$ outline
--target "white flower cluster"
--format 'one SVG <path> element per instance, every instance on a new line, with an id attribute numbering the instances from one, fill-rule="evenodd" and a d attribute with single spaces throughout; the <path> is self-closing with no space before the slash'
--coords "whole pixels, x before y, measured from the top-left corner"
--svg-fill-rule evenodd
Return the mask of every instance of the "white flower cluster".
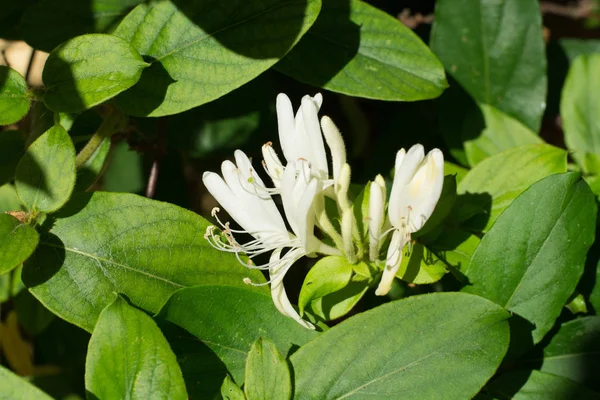
<path id="1" fill-rule="evenodd" d="M 218 207 L 212 213 L 221 226 L 222 232 L 216 232 L 214 225 L 208 228 L 205 236 L 213 246 L 220 250 L 235 253 L 240 261 L 249 268 L 268 270 L 273 301 L 278 310 L 311 330 L 315 326 L 301 318 L 288 299 L 283 283 L 283 277 L 292 265 L 303 256 L 330 255 L 343 255 L 352 263 L 359 261 L 357 248 L 362 247 L 357 223 L 348 194 L 350 182 L 350 167 L 346 162 L 345 146 L 339 131 L 330 118 L 324 116 L 319 123 L 318 112 L 322 104 L 322 95 L 305 96 L 295 117 L 290 99 L 284 93 L 277 96 L 277 115 L 280 142 L 285 162 L 280 159 L 269 142 L 262 147 L 263 165 L 275 187 L 267 187 L 254 169 L 246 154 L 239 150 L 235 150 L 235 164 L 229 160 L 222 163 L 222 176 L 212 172 L 204 172 L 203 181 L 209 191 L 242 229 L 235 230 L 217 218 Z M 433 211 L 440 196 L 443 184 L 443 154 L 436 148 L 425 156 L 422 145 L 415 145 L 407 152 L 403 149 L 396 155 L 395 174 L 389 201 L 387 219 L 385 215 L 386 191 L 384 179 L 379 175 L 371 184 L 369 203 L 369 258 L 372 263 L 379 260 L 382 241 L 388 233 L 393 232 L 381 281 L 376 291 L 377 296 L 387 294 L 400 265 L 403 249 L 411 239 L 411 234 L 422 227 Z M 325 211 L 325 196 L 334 199 L 340 213 L 340 233 L 336 229 Z M 251 258 L 270 253 L 269 262 L 259 265 L 244 261 L 242 255 Z M 315 225 L 334 242 L 335 247 L 330 246 L 315 236 Z M 273 199 L 279 194 L 290 232 Z M 235 237 L 240 234 L 249 234 L 255 239 L 240 244 Z M 327 161 L 326 142 L 331 158 L 331 164 Z M 257 284 L 245 279 L 247 284 Z"/>

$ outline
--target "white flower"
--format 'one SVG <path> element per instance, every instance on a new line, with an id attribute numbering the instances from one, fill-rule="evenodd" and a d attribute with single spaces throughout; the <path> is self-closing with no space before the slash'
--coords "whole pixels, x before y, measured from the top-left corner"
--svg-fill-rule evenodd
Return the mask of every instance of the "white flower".
<path id="1" fill-rule="evenodd" d="M 381 245 L 382 231 L 385 213 L 386 189 L 385 182 L 382 176 L 378 175 L 373 182 L 370 183 L 369 192 L 369 219 L 368 223 L 369 229 L 369 257 L 371 261 L 376 261 L 379 257 L 379 253 Z"/>
<path id="2" fill-rule="evenodd" d="M 397 153 L 395 165 L 395 174 L 389 201 L 388 212 L 389 220 L 394 229 L 387 255 L 386 264 L 380 283 L 376 291 L 376 295 L 386 295 L 389 291 L 395 275 L 399 268 L 402 258 L 403 247 L 411 240 L 411 234 L 421 229 L 432 213 L 440 197 L 443 185 L 444 175 L 444 162 L 442 152 L 438 149 L 431 150 L 425 158 L 423 145 L 418 144 L 411 147 L 407 153 L 403 148 Z"/>
<path id="3" fill-rule="evenodd" d="M 321 94 L 317 94 L 313 97 L 304 96 L 295 117 L 290 99 L 284 94 L 278 94 L 276 107 L 277 111 L 279 139 L 284 156 L 288 163 L 297 160 L 304 160 L 309 163 L 312 174 L 323 182 L 324 190 L 336 182 L 343 164 L 347 161 L 344 142 L 338 129 L 329 117 L 324 116 L 319 125 L 318 112 L 322 104 L 323 99 Z M 269 142 L 263 146 L 264 165 L 276 188 L 280 188 L 280 181 L 283 174 L 284 166 Z M 333 173 L 333 180 L 329 174 L 329 167 L 323 137 L 331 152 Z"/>
<path id="4" fill-rule="evenodd" d="M 301 318 L 290 303 L 283 285 L 283 277 L 293 263 L 303 256 L 319 252 L 327 254 L 340 254 L 337 250 L 324 244 L 314 236 L 314 213 L 312 209 L 312 202 L 320 187 L 320 181 L 312 176 L 310 168 L 306 162 L 297 161 L 281 175 L 281 193 L 285 214 L 294 234 L 288 232 L 284 221 L 262 180 L 255 172 L 248 157 L 241 151 L 237 150 L 235 154 L 236 165 L 229 161 L 222 162 L 222 177 L 212 172 L 205 172 L 202 180 L 209 191 L 221 205 L 242 228 L 241 231 L 232 230 L 228 223 L 224 224 L 220 222 L 228 243 L 223 242 L 212 226 L 208 228 L 205 236 L 213 246 L 222 251 L 234 252 L 240 261 L 249 268 L 265 269 L 269 271 L 272 298 L 279 311 L 292 318 L 309 329 L 314 329 L 313 325 Z M 252 258 L 272 251 L 269 262 L 263 265 L 248 265 L 240 258 L 240 252 Z M 235 238 L 237 233 L 248 233 L 255 239 L 241 245 Z M 218 208 L 212 211 L 215 218 Z M 288 250 L 282 255 L 284 249 Z"/>

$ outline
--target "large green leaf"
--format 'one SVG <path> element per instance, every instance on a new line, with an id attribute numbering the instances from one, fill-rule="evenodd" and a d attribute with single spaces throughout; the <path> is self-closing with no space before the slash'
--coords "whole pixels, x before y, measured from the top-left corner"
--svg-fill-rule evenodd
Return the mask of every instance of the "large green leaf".
<path id="1" fill-rule="evenodd" d="M 0 398 L 14 400 L 29 400 L 33 399 L 40 400 L 52 400 L 52 398 L 33 385 L 22 378 L 14 374 L 4 367 L 0 365 Z"/>
<path id="2" fill-rule="evenodd" d="M 464 145 L 467 159 L 470 165 L 474 166 L 486 158 L 493 155 L 509 149 L 523 145 L 544 143 L 542 139 L 520 122 L 492 106 L 485 104 L 480 104 L 479 106 L 485 125 L 479 136 L 473 139 L 469 139 L 465 140 Z"/>
<path id="3" fill-rule="evenodd" d="M 469 285 L 462 290 L 490 299 L 535 325 L 532 335 L 534 343 L 538 343 L 550 329 L 576 287 L 583 272 L 586 254 L 594 239 L 596 211 L 595 198 L 587 185 L 576 172 L 550 176 L 533 185 L 513 202 L 499 218 L 482 240 L 464 274 L 469 278 Z"/>
<path id="4" fill-rule="evenodd" d="M 486 159 L 470 170 L 458 186 L 458 194 L 481 195 L 481 206 L 489 209 L 489 218 L 486 229 L 492 226 L 497 217 L 504 211 L 515 198 L 535 182 L 551 174 L 566 172 L 566 158 L 567 154 L 564 150 L 545 144 L 526 145 L 511 149 L 490 157 Z"/>
<path id="5" fill-rule="evenodd" d="M 442 65 L 418 36 L 394 17 L 360 0 L 328 0 L 323 2 L 323 7 L 316 22 L 298 44 L 276 67 L 280 71 L 303 82 L 337 92 L 353 96 L 384 100 L 409 101 L 438 97 L 447 85 Z"/>
<path id="6" fill-rule="evenodd" d="M 254 342 L 247 357 L 246 363 L 244 391 L 248 400 L 290 400 L 292 392 L 292 387 L 289 368 L 285 359 L 278 350 L 276 346 L 267 339 L 261 337 Z"/>
<path id="7" fill-rule="evenodd" d="M 523 363 L 539 365 L 541 371 L 565 377 L 600 390 L 600 317 L 595 316 L 581 318 L 562 324 L 560 328 L 543 350 L 543 354 L 540 358 L 535 354 L 524 358 Z"/>
<path id="8" fill-rule="evenodd" d="M 573 62 L 564 85 L 561 100 L 561 114 L 567 147 L 572 151 L 572 156 L 586 173 L 600 173 L 600 117 L 600 77 L 598 73 L 600 69 L 600 54 L 581 55 Z"/>
<path id="9" fill-rule="evenodd" d="M 5 273 L 11 270 L 27 259 L 35 249 L 39 240 L 39 236 L 36 230 L 28 225 L 22 224 L 15 218 L 7 214 L 0 214 L 0 275 Z"/>
<path id="10" fill-rule="evenodd" d="M 54 48 L 63 42 L 83 34 L 108 32 L 115 27 L 119 20 L 124 16 L 135 6 L 143 0 L 42 0 L 27 8 L 21 21 L 21 30 L 25 40 L 33 47 L 50 53 Z"/>
<path id="11" fill-rule="evenodd" d="M 206 285 L 192 288 L 181 289 L 172 296 L 161 311 L 161 317 L 183 328 L 198 338 L 218 356 L 236 382 L 241 385 L 244 379 L 244 369 L 246 357 L 253 342 L 260 337 L 266 337 L 275 344 L 280 352 L 287 355 L 294 346 L 300 346 L 316 336 L 316 332 L 303 327 L 296 322 L 277 311 L 270 296 L 242 288 Z M 204 371 L 205 378 L 216 379 L 214 371 Z"/>
<path id="12" fill-rule="evenodd" d="M 486 386 L 485 391 L 495 399 L 534 400 L 561 399 L 596 400 L 600 399 L 600 393 L 597 393 L 571 380 L 555 375 L 534 370 L 519 370 L 504 374 Z"/>
<path id="13" fill-rule="evenodd" d="M 24 78 L 16 71 L 8 67 L 0 65 L 0 125 L 8 125 L 17 122 L 27 114 L 30 106 L 30 101 L 28 95 L 28 87 Z"/>
<path id="14" fill-rule="evenodd" d="M 249 277 L 256 282 L 265 282 L 261 272 L 247 270 L 233 255 L 214 250 L 203 237 L 208 223 L 198 215 L 170 204 L 151 200 L 130 194 L 97 192 L 93 194 L 76 195 L 66 207 L 54 216 L 55 220 L 49 232 L 42 235 L 38 248 L 26 264 L 23 273 L 24 281 L 34 295 L 49 309 L 64 319 L 89 331 L 93 329 L 99 314 L 108 303 L 112 292 L 124 293 L 136 305 L 150 312 L 157 312 L 173 292 L 183 287 L 204 284 L 237 285 L 244 286 L 243 277 Z M 265 287 L 252 290 L 266 291 Z"/>
<path id="15" fill-rule="evenodd" d="M 509 333 L 507 320 L 509 315 L 504 309 L 482 298 L 458 293 L 438 293 L 412 297 L 389 303 L 350 318 L 329 330 L 302 347 L 290 357 L 295 382 L 294 399 L 338 399 L 351 397 L 357 399 L 437 399 L 442 392 L 444 399 L 464 399 L 473 397 L 497 369 L 508 347 Z"/>
<path id="16" fill-rule="evenodd" d="M 68 200 L 73 190 L 76 178 L 75 157 L 75 150 L 71 139 L 66 131 L 60 126 L 54 126 L 47 131 L 32 143 L 19 163 L 16 170 L 15 183 L 17 193 L 23 204 L 31 210 L 46 212 L 53 212 L 62 207 Z"/>
<path id="17" fill-rule="evenodd" d="M 131 44 L 153 64 L 145 71 L 139 83 L 117 98 L 117 104 L 129 114 L 140 116 L 155 116 L 176 114 L 216 99 L 248 82 L 269 68 L 284 56 L 314 22 L 320 10 L 320 0 L 237 0 L 228 2 L 226 7 L 207 1 L 188 2 L 181 0 L 173 0 L 140 5 L 124 19 L 114 33 Z"/>
<path id="18" fill-rule="evenodd" d="M 188 400 L 184 381 L 174 353 L 154 321 L 143 312 L 132 307 L 122 298 L 118 298 L 105 308 L 101 313 L 89 343 L 86 364 L 85 384 L 87 392 L 98 399 L 151 399 L 156 398 Z"/>
<path id="19" fill-rule="evenodd" d="M 0 186 L 13 180 L 16 168 L 21 158 L 25 152 L 25 142 L 21 132 L 13 130 L 0 132 Z"/>
<path id="20" fill-rule="evenodd" d="M 546 60 L 539 6 L 537 0 L 509 0 L 501 1 L 458 0 L 436 2 L 435 17 L 431 35 L 431 47 L 442 62 L 446 69 L 477 102 L 491 105 L 520 121 L 536 133 L 539 129 L 546 98 Z"/>
<path id="21" fill-rule="evenodd" d="M 14 186 L 10 184 L 6 184 L 0 187 L 0 213 L 8 211 L 12 211 L 21 210 L 21 204 L 15 190 Z"/>
<path id="22" fill-rule="evenodd" d="M 76 112 L 85 110 L 103 102 L 113 97 L 132 86 L 139 80 L 143 70 L 148 66 L 137 51 L 127 41 L 115 36 L 103 34 L 89 34 L 74 38 L 62 44 L 52 51 L 46 62 L 43 72 L 43 79 L 45 86 L 44 102 L 48 108 L 54 111 L 69 112 Z"/>

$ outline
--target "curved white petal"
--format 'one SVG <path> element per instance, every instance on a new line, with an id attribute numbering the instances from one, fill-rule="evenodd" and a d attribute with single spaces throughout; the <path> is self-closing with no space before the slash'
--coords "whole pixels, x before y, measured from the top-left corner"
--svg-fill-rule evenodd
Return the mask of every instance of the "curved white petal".
<path id="1" fill-rule="evenodd" d="M 403 250 L 408 241 L 408 237 L 407 233 L 401 230 L 395 230 L 392 236 L 388 250 L 386 263 L 381 280 L 375 293 L 376 295 L 381 296 L 386 295 L 391 288 L 393 281 L 401 263 Z"/>
<path id="2" fill-rule="evenodd" d="M 321 124 L 323 135 L 331 153 L 332 160 L 333 176 L 334 182 L 338 181 L 342 166 L 346 163 L 346 151 L 344 142 L 340 132 L 332 120 L 327 115 L 321 118 Z"/>
<path id="3" fill-rule="evenodd" d="M 278 130 L 281 148 L 282 148 L 285 158 L 289 160 L 294 158 L 294 154 L 292 152 L 294 148 L 294 140 L 296 128 L 295 127 L 295 122 L 293 108 L 290 100 L 287 95 L 280 93 L 277 97 L 276 106 L 278 125 Z"/>
<path id="4" fill-rule="evenodd" d="M 378 175 L 372 183 L 371 181 L 369 192 L 369 218 L 368 222 L 369 232 L 369 252 L 370 260 L 373 261 L 378 260 L 381 241 L 382 229 L 383 221 L 385 213 L 385 201 L 386 193 L 385 182 L 382 176 Z"/>
<path id="5" fill-rule="evenodd" d="M 284 168 L 278 156 L 273 148 L 270 142 L 263 145 L 262 150 L 265 168 L 271 179 L 275 187 L 278 188 L 280 187 L 280 183 Z"/>
<path id="6" fill-rule="evenodd" d="M 327 179 L 329 175 L 328 167 L 322 132 L 318 117 L 318 109 L 313 99 L 309 96 L 303 96 L 301 106 L 303 123 L 305 131 L 304 134 L 309 147 L 310 154 L 304 157 L 311 163 L 313 170 L 323 179 Z"/>

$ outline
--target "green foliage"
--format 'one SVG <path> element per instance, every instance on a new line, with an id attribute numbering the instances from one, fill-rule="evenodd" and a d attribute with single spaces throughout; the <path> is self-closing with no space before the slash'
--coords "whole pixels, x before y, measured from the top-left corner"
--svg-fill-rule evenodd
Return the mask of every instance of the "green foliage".
<path id="1" fill-rule="evenodd" d="M 15 179 L 17 193 L 21 201 L 30 211 L 54 212 L 63 206 L 68 200 L 73 190 L 76 178 L 75 163 L 75 150 L 72 142 L 66 131 L 60 126 L 54 126 L 38 138 L 28 149 L 17 166 Z"/>
<path id="2" fill-rule="evenodd" d="M 224 400 L 246 400 L 244 393 L 232 380 L 228 374 L 225 378 L 221 387 L 221 394 Z"/>
<path id="3" fill-rule="evenodd" d="M 382 100 L 411 101 L 438 97 L 447 85 L 442 65 L 433 55 L 423 42 L 408 28 L 386 13 L 360 0 L 329 0 L 323 2 L 322 9 L 315 23 L 300 42 L 277 66 L 278 70 L 298 80 L 333 91 L 349 95 Z"/>
<path id="4" fill-rule="evenodd" d="M 126 41 L 115 36 L 100 34 L 89 34 L 74 38 L 62 44 L 53 50 L 46 62 L 43 74 L 43 78 L 45 85 L 44 102 L 48 108 L 54 111 L 73 112 L 83 111 L 108 100 L 132 86 L 140 79 L 142 72 L 148 65 L 136 50 Z"/>
<path id="5" fill-rule="evenodd" d="M 117 104 L 130 115 L 145 116 L 156 116 L 176 114 L 216 99 L 250 81 L 272 66 L 289 51 L 315 21 L 321 5 L 319 0 L 298 0 L 285 2 L 280 0 L 231 0 L 227 7 L 215 7 L 209 2 L 186 2 L 174 0 L 139 5 L 123 21 L 114 33 L 129 43 L 151 63 L 138 84 L 117 99 Z"/>
<path id="6" fill-rule="evenodd" d="M 132 398 L 157 399 L 161 398 L 176 399 L 188 399 L 184 382 L 175 356 L 171 350 L 168 343 L 154 321 L 145 313 L 130 306 L 124 299 L 118 297 L 101 312 L 91 338 L 86 363 L 86 389 L 93 398 L 103 399 L 114 398 Z"/>
<path id="7" fill-rule="evenodd" d="M 30 226 L 22 224 L 15 218 L 6 214 L 0 214 L 0 275 L 5 273 L 16 267 L 28 258 L 35 249 L 39 240 L 39 236 L 36 230 Z"/>
<path id="8" fill-rule="evenodd" d="M 600 173 L 600 121 L 597 117 L 600 112 L 600 99 L 595 95 L 600 89 L 600 79 L 597 72 L 600 68 L 600 53 L 591 55 L 583 55 L 575 59 L 571 67 L 564 86 L 561 101 L 561 116 L 563 121 L 565 134 L 565 141 L 573 156 L 584 172 L 596 174 Z"/>
<path id="9" fill-rule="evenodd" d="M 253 344 L 247 357 L 244 389 L 248 400 L 291 400 L 292 388 L 289 369 L 286 360 L 280 353 L 275 345 L 266 339 L 258 338 Z"/>
<path id="10" fill-rule="evenodd" d="M 2 366 L 0 366 L 0 397 L 13 400 L 29 400 L 34 398 L 41 400 L 51 400 L 52 398 L 22 378 L 17 376 Z"/>
<path id="11" fill-rule="evenodd" d="M 534 0 L 508 0 L 500 2 L 481 2 L 477 0 L 460 0 L 455 2 L 437 1 L 435 11 L 435 21 L 431 36 L 431 46 L 435 54 L 439 57 L 447 71 L 477 102 L 492 106 L 515 118 L 536 133 L 539 129 L 545 106 L 546 88 L 546 61 L 540 12 L 538 2 Z"/>
<path id="12" fill-rule="evenodd" d="M 494 373 L 501 361 L 508 346 L 508 313 L 500 307 L 482 298 L 458 293 L 444 293 L 417 296 L 383 305 L 354 317 L 324 333 L 299 349 L 290 359 L 294 371 L 296 399 L 329 399 L 352 396 L 358 399 L 396 397 L 401 394 L 403 398 L 411 399 L 436 398 L 442 390 L 446 399 L 462 399 L 472 397 Z M 480 351 L 484 342 L 486 351 Z M 410 390 L 418 385 L 419 390 Z"/>
<path id="13" fill-rule="evenodd" d="M 574 290 L 583 272 L 585 256 L 594 239 L 596 209 L 594 197 L 589 188 L 576 172 L 550 176 L 533 185 L 515 200 L 498 219 L 482 240 L 464 274 L 469 278 L 469 284 L 464 291 L 490 299 L 523 318 L 535 326 L 531 333 L 534 344 L 539 342 L 550 329 Z"/>
<path id="14" fill-rule="evenodd" d="M 28 89 L 26 81 L 18 72 L 8 67 L 0 65 L 0 125 L 8 125 L 16 122 L 22 119 L 28 113 L 30 106 L 30 100 L 28 94 Z"/>

